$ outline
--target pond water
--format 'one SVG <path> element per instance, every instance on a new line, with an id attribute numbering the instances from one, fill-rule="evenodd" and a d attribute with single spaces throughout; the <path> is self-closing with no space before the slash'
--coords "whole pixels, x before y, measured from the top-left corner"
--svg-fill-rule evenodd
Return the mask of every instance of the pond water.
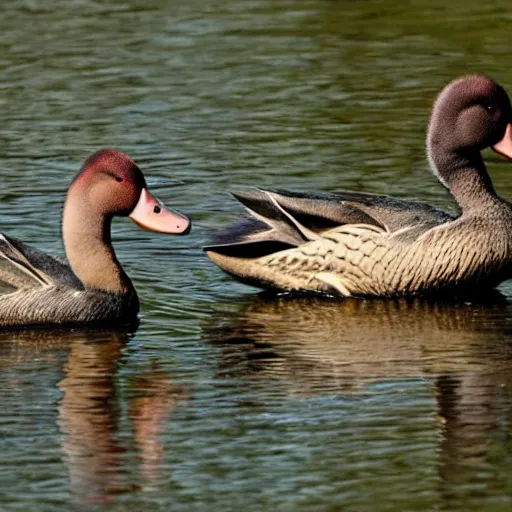
<path id="1" fill-rule="evenodd" d="M 512 284 L 503 284 L 499 296 L 486 303 L 438 304 L 272 297 L 234 282 L 210 263 L 201 250 L 211 234 L 241 214 L 242 209 L 227 191 L 238 184 L 325 190 L 344 188 L 418 198 L 450 209 L 451 200 L 429 171 L 423 144 L 430 107 L 439 89 L 457 75 L 470 72 L 488 73 L 512 92 L 509 1 L 449 3 L 444 1 L 222 0 L 163 1 L 17 0 L 0 5 L 0 76 L 2 119 L 0 130 L 0 230 L 51 252 L 62 254 L 59 223 L 65 190 L 87 155 L 102 147 L 115 147 L 131 155 L 146 173 L 150 186 L 165 203 L 189 215 L 195 222 L 190 236 L 178 238 L 143 232 L 127 220 L 115 221 L 113 236 L 117 254 L 137 287 L 143 308 L 137 331 L 0 332 L 0 511 L 227 511 L 510 510 L 512 499 Z M 488 151 L 485 156 L 498 191 L 512 198 L 511 166 Z"/>

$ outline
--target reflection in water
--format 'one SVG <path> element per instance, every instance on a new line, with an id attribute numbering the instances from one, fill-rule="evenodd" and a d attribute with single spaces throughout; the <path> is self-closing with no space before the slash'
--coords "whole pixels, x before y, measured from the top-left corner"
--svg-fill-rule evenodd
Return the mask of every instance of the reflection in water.
<path id="1" fill-rule="evenodd" d="M 419 301 L 331 301 L 313 298 L 262 297 L 239 312 L 230 312 L 232 306 L 225 304 L 218 307 L 214 321 L 203 327 L 203 337 L 222 348 L 220 375 L 248 378 L 254 385 L 272 379 L 294 396 L 311 396 L 328 392 L 365 394 L 368 386 L 393 380 L 426 379 L 432 383 L 437 401 L 437 416 L 432 424 L 438 435 L 438 472 L 441 478 L 441 494 L 448 503 L 454 499 L 454 486 L 459 490 L 456 498 L 460 501 L 478 491 L 478 484 L 505 485 L 506 479 L 489 471 L 488 466 L 496 455 L 490 434 L 497 429 L 507 436 L 507 426 L 512 416 L 512 346 L 508 340 L 512 331 L 512 305 L 496 297 L 492 304 L 432 304 Z"/>
<path id="2" fill-rule="evenodd" d="M 132 422 L 135 449 L 140 459 L 141 482 L 133 485 L 128 483 L 125 456 L 126 447 L 119 437 L 122 410 L 119 405 L 120 390 L 116 384 L 116 371 L 119 359 L 130 334 L 126 332 L 93 332 L 54 333 L 43 331 L 0 333 L 1 366 L 22 364 L 29 359 L 42 359 L 60 363 L 65 377 L 57 384 L 63 395 L 58 405 L 58 424 L 60 428 L 65 461 L 68 468 L 71 489 L 76 496 L 89 502 L 104 501 L 112 494 L 133 490 L 134 486 L 154 486 L 159 477 L 158 471 L 164 454 L 163 445 L 159 438 L 166 424 L 166 419 L 184 393 L 182 389 L 173 384 L 169 376 L 155 365 L 129 381 L 129 416 Z"/>
<path id="3" fill-rule="evenodd" d="M 221 305 L 216 314 L 216 320 L 212 326 L 204 326 L 204 333 L 209 339 L 222 342 L 225 349 L 225 364 L 257 374 L 261 372 L 267 377 L 285 378 L 291 392 L 305 394 L 312 390 L 357 390 L 371 382 L 400 377 L 425 377 L 438 374 L 472 371 L 491 361 L 482 359 L 484 354 L 501 357 L 508 346 L 500 342 L 503 335 L 512 332 L 512 305 L 498 299 L 492 306 L 473 304 L 453 304 L 395 301 L 369 301 L 357 300 L 335 301 L 313 298 L 263 297 L 242 311 L 229 315 Z M 239 358 L 246 361 L 246 367 Z"/>
<path id="4" fill-rule="evenodd" d="M 164 444 L 159 436 L 166 424 L 166 420 L 175 407 L 177 402 L 186 398 L 186 394 L 184 389 L 175 385 L 166 373 L 154 366 L 150 371 L 133 379 L 131 383 L 131 388 L 135 394 L 130 401 L 130 417 L 134 425 L 134 435 L 136 446 L 141 462 L 141 475 L 147 486 L 155 485 L 159 478 L 159 470 L 162 466 L 161 462 L 164 454 Z"/>
<path id="5" fill-rule="evenodd" d="M 114 334 L 105 341 L 91 343 L 87 337 L 72 344 L 68 360 L 64 368 L 65 377 L 59 384 L 63 397 L 59 406 L 59 423 L 61 431 L 64 435 L 63 444 L 70 475 L 70 483 L 74 492 L 91 497 L 99 497 L 106 491 L 111 491 L 117 488 L 122 489 L 122 448 L 115 436 L 120 413 L 116 406 L 115 387 L 115 371 L 125 336 Z"/>

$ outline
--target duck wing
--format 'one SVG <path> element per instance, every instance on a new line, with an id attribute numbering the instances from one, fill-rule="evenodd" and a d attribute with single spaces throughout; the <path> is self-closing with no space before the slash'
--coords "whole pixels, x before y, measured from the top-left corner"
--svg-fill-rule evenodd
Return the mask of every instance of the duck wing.
<path id="1" fill-rule="evenodd" d="M 222 253 L 226 255 L 252 258 L 298 246 L 321 237 L 324 232 L 343 225 L 366 225 L 390 233 L 413 226 L 417 226 L 425 230 L 453 219 L 453 216 L 431 205 L 417 201 L 399 199 L 388 196 L 348 191 L 342 191 L 319 193 L 306 193 L 277 189 L 267 189 L 255 188 L 238 190 L 233 194 L 247 209 L 252 216 L 237 222 L 215 237 L 205 250 Z"/>
<path id="2" fill-rule="evenodd" d="M 8 293 L 19 290 L 26 290 L 40 287 L 67 284 L 78 288 L 83 287 L 68 265 L 39 250 L 32 248 L 21 242 L 0 233 L 0 293 Z"/>
<path id="3" fill-rule="evenodd" d="M 455 219 L 461 213 L 452 214 L 430 204 L 415 200 L 396 198 L 391 196 L 343 190 L 331 192 L 332 198 L 340 204 L 340 211 L 348 207 L 362 211 L 376 219 L 391 233 L 413 226 L 423 225 L 427 230 L 435 226 Z"/>

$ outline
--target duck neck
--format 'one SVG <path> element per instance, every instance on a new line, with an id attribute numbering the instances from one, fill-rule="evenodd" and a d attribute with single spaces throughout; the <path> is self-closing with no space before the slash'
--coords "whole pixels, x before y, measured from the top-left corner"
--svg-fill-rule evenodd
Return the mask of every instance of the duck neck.
<path id="1" fill-rule="evenodd" d="M 480 152 L 466 153 L 457 153 L 453 152 L 440 157 L 431 157 L 432 163 L 438 177 L 449 190 L 451 194 L 464 212 L 488 206 L 496 201 L 497 195 L 482 158 Z"/>
<path id="2" fill-rule="evenodd" d="M 69 193 L 64 208 L 62 229 L 66 255 L 75 274 L 82 282 L 86 288 L 95 289 L 125 295 L 134 293 L 133 285 L 118 261 L 111 243 L 111 223 L 112 217 L 96 212 L 85 200 L 70 200 Z"/>

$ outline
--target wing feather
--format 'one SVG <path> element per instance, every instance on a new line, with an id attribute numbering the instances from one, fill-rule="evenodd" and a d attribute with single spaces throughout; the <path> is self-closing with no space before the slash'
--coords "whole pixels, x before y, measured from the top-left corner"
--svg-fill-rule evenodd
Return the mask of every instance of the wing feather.
<path id="1" fill-rule="evenodd" d="M 36 267 L 27 259 L 19 246 L 11 239 L 0 232 L 0 284 L 1 288 L 6 290 L 13 289 L 27 289 L 44 286 L 48 286 L 53 284 L 53 280 L 44 272 Z"/>

